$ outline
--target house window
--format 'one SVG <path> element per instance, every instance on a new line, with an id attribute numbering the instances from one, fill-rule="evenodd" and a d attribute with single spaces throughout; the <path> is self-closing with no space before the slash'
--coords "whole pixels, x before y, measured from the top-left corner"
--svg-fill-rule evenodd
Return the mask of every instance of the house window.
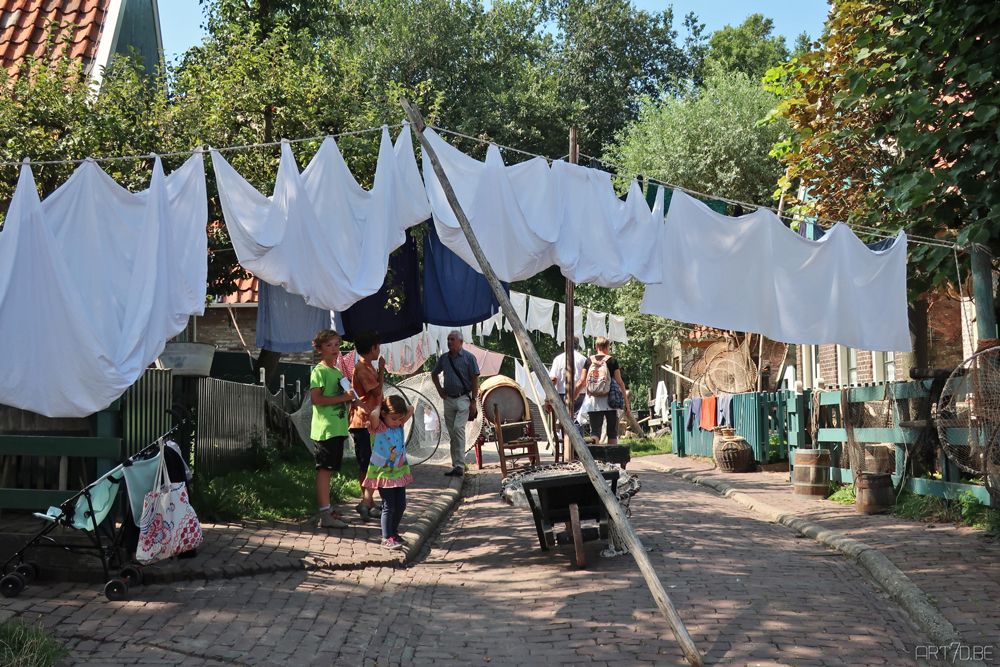
<path id="1" fill-rule="evenodd" d="M 854 385 L 858 383 L 857 354 L 857 350 L 853 348 L 847 348 L 847 380 L 848 384 Z"/>
<path id="2" fill-rule="evenodd" d="M 818 380 L 822 378 L 822 375 L 820 361 L 820 345 L 812 345 L 812 352 L 813 374 L 813 383 L 814 387 L 818 388 L 819 384 Z"/>
<path id="3" fill-rule="evenodd" d="M 883 370 L 885 381 L 889 382 L 896 380 L 895 361 L 895 352 L 885 352 L 883 358 Z"/>

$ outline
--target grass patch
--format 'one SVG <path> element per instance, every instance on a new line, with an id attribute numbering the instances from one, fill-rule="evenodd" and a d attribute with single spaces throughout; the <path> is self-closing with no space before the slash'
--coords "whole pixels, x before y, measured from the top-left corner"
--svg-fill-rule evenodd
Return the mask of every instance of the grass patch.
<path id="1" fill-rule="evenodd" d="M 64 647 L 41 629 L 17 619 L 9 619 L 0 625 L 0 665 L 7 667 L 49 667 L 69 653 Z"/>
<path id="2" fill-rule="evenodd" d="M 302 445 L 285 448 L 267 447 L 255 469 L 243 470 L 210 480 L 207 485 L 203 484 L 192 499 L 196 511 L 203 520 L 219 522 L 250 521 L 282 521 L 295 522 L 304 520 L 316 513 L 315 464 L 311 454 Z M 345 459 L 340 474 L 335 473 L 331 480 L 331 503 L 336 504 L 346 498 L 361 497 L 361 489 L 357 477 L 357 462 L 353 459 Z"/>
<path id="3" fill-rule="evenodd" d="M 672 453 L 672 436 L 669 434 L 659 438 L 639 440 L 622 440 L 623 444 L 628 444 L 630 447 L 630 453 L 632 457 L 646 456 L 658 454 L 668 454 Z"/>

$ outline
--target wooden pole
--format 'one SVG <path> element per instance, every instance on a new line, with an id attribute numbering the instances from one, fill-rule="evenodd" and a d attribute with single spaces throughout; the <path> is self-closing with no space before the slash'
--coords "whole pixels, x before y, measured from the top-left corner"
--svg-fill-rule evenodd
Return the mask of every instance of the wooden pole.
<path id="1" fill-rule="evenodd" d="M 563 461 L 570 461 L 572 457 L 572 445 L 568 434 L 569 430 L 576 428 L 573 419 L 575 415 L 575 355 L 576 351 L 575 340 L 577 333 L 574 329 L 575 319 L 575 310 L 574 299 L 575 283 L 567 278 L 565 292 L 566 309 L 564 314 L 565 318 L 565 385 L 566 391 L 565 396 L 566 408 L 571 418 L 569 422 L 563 422 L 564 441 L 563 446 Z M 571 164 L 578 164 L 578 136 L 576 127 L 571 127 L 569 138 L 569 154 L 568 159 Z"/>
<path id="2" fill-rule="evenodd" d="M 514 334 L 521 344 L 531 368 L 539 378 L 558 419 L 565 424 L 572 424 L 572 415 L 564 404 L 559 401 L 558 394 L 524 326 L 514 309 L 496 274 L 487 260 L 436 154 L 424 135 L 425 125 L 421 116 L 404 98 L 400 102 L 439 181 L 446 197 L 465 235 L 470 247 L 500 304 L 503 313 L 512 326 Z M 702 667 L 703 660 L 684 624 L 665 591 L 640 540 L 596 464 L 579 431 L 571 427 L 567 432 L 576 456 L 580 459 L 595 489 L 622 535 L 649 587 L 653 597 L 666 619 L 688 662 L 695 667 Z"/>
<path id="3" fill-rule="evenodd" d="M 971 258 L 971 269 L 978 338 L 981 340 L 998 338 L 992 276 L 992 257 L 988 249 L 984 246 L 973 244 L 969 247 Z"/>

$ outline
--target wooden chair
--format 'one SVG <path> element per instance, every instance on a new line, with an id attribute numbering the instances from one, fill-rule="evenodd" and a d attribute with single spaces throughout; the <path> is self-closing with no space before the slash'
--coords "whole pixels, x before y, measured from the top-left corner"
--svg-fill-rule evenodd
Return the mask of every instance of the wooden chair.
<path id="1" fill-rule="evenodd" d="M 506 477 L 509 471 L 508 461 L 515 462 L 523 460 L 527 460 L 526 466 L 535 466 L 540 464 L 540 457 L 538 445 L 538 439 L 533 430 L 531 421 L 501 422 L 498 406 L 494 406 L 493 414 L 491 420 L 495 431 L 502 476 Z M 509 468 L 517 467 L 513 465 Z"/>

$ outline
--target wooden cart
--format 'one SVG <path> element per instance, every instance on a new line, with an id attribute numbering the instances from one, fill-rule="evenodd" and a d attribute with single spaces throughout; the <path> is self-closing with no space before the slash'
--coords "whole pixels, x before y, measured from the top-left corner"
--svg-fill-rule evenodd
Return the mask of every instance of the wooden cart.
<path id="1" fill-rule="evenodd" d="M 587 567 L 583 547 L 584 542 L 608 538 L 608 513 L 586 473 L 556 474 L 524 482 L 522 486 L 534 519 L 541 549 L 545 551 L 557 544 L 574 544 L 577 566 L 581 568 Z M 613 494 L 617 494 L 618 470 L 602 472 L 605 479 L 609 481 Z M 569 530 L 556 532 L 553 525 L 564 522 Z M 596 525 L 583 527 L 583 521 L 595 521 Z"/>

